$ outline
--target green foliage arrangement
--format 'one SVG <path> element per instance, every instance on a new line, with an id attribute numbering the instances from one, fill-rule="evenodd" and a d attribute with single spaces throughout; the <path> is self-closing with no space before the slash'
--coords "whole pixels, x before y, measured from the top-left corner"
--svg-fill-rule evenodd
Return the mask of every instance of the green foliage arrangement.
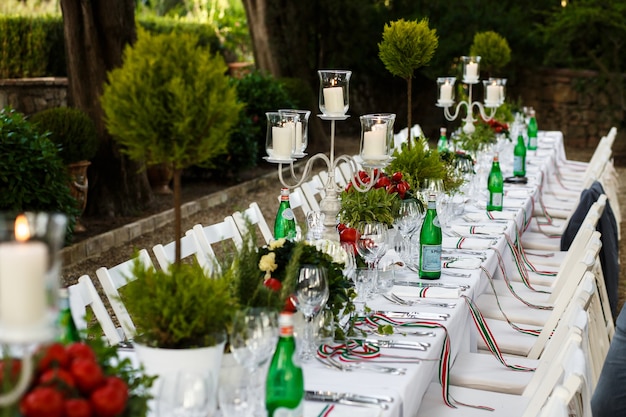
<path id="1" fill-rule="evenodd" d="M 402 172 L 405 180 L 410 184 L 411 189 L 415 190 L 419 190 L 423 188 L 423 181 L 427 178 L 440 179 L 444 180 L 444 186 L 449 186 L 452 184 L 446 184 L 446 180 L 448 171 L 445 165 L 441 160 L 438 152 L 427 148 L 425 138 L 421 138 L 415 141 L 412 147 L 403 144 L 400 150 L 394 151 L 394 158 L 385 170 L 388 172 Z"/>
<path id="2" fill-rule="evenodd" d="M 204 270 L 197 263 L 172 265 L 168 271 L 146 268 L 138 261 L 133 266 L 131 273 L 134 279 L 120 290 L 120 297 L 132 317 L 137 330 L 134 340 L 151 347 L 177 349 L 211 346 L 216 344 L 216 337 L 225 332 L 233 314 L 237 308 L 237 301 L 232 295 L 229 281 L 223 276 L 207 277 Z"/>
<path id="3" fill-rule="evenodd" d="M 394 221 L 394 216 L 397 212 L 400 204 L 400 198 L 397 193 L 390 193 L 384 188 L 373 188 L 366 192 L 359 192 L 351 188 L 342 192 L 340 196 L 341 202 L 341 209 L 339 213 L 339 219 L 341 223 L 354 227 L 361 222 L 379 222 L 391 226 Z"/>
<path id="4" fill-rule="evenodd" d="M 47 40 L 46 19 L 26 16 L 0 16 L 0 70 L 0 78 L 35 77 L 45 75 L 50 46 Z"/>
<path id="5" fill-rule="evenodd" d="M 86 113 L 77 108 L 59 107 L 45 110 L 30 117 L 29 119 L 41 133 L 49 132 L 49 138 L 60 147 L 60 154 L 65 164 L 68 164 L 84 160 L 89 160 L 95 156 L 99 144 L 96 130 L 94 122 Z"/>
<path id="6" fill-rule="evenodd" d="M 75 199 L 71 195 L 69 187 L 69 179 L 66 168 L 61 159 L 56 146 L 45 135 L 37 131 L 29 121 L 20 113 L 8 107 L 0 110 L 0 153 L 2 160 L 0 167 L 0 210 L 13 211 L 37 211 L 60 212 L 66 214 L 69 220 L 66 236 L 66 242 L 71 242 L 72 232 L 78 212 Z"/>
<path id="7" fill-rule="evenodd" d="M 182 170 L 194 165 L 210 164 L 211 160 L 226 152 L 231 129 L 238 119 L 242 106 L 237 100 L 235 88 L 230 84 L 226 72 L 226 66 L 222 58 L 199 46 L 197 36 L 183 34 L 153 35 L 140 29 L 136 44 L 125 48 L 122 67 L 112 70 L 108 75 L 101 101 L 107 128 L 131 159 L 145 161 L 148 165 L 165 164 L 173 169 L 176 254 L 176 261 L 180 260 L 179 238 L 181 234 L 181 178 Z"/>
<path id="8" fill-rule="evenodd" d="M 438 38 L 435 29 L 430 29 L 428 19 L 424 18 L 420 21 L 406 21 L 402 19 L 387 24 L 384 28 L 382 41 L 378 44 L 379 50 L 379 56 L 385 67 L 391 74 L 404 78 L 407 82 L 407 117 L 409 132 L 412 125 L 412 80 L 415 70 L 429 63 L 438 45 Z M 409 149 L 411 146 L 411 140 L 408 141 Z"/>
<path id="9" fill-rule="evenodd" d="M 470 56 L 481 56 L 480 66 L 491 76 L 510 62 L 511 56 L 511 50 L 507 41 L 504 37 L 497 33 L 492 31 L 480 32 L 475 34 L 470 50 Z"/>
<path id="10" fill-rule="evenodd" d="M 245 114 L 251 119 L 255 133 L 257 162 L 260 162 L 265 154 L 266 129 L 267 123 L 265 112 L 274 111 L 281 108 L 294 108 L 295 106 L 290 97 L 283 83 L 272 76 L 258 71 L 254 71 L 242 78 L 233 80 L 240 102 L 245 103 Z"/>
<path id="11" fill-rule="evenodd" d="M 497 139 L 496 134 L 489 124 L 481 120 L 475 123 L 475 131 L 469 135 L 461 130 L 457 140 L 458 145 L 463 149 L 475 155 L 478 151 L 482 151 L 491 145 L 496 143 Z"/>

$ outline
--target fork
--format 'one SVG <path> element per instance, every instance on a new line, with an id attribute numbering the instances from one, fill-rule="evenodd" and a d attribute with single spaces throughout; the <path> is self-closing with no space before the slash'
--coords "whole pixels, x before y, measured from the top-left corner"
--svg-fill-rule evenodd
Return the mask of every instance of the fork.
<path id="1" fill-rule="evenodd" d="M 407 368 L 401 368 L 382 366 L 374 364 L 369 363 L 357 362 L 345 362 L 347 363 L 340 362 L 330 357 L 324 359 L 317 357 L 318 360 L 327 366 L 335 369 L 343 371 L 366 370 L 387 374 L 398 375 L 402 375 L 406 374 Z"/>
<path id="2" fill-rule="evenodd" d="M 417 304 L 428 305 L 439 307 L 448 308 L 455 308 L 457 303 L 449 303 L 428 301 L 419 299 L 413 300 L 409 300 L 402 298 L 398 296 L 394 293 L 389 293 L 389 296 L 383 293 L 383 297 L 389 301 L 395 304 L 406 306 L 412 306 Z"/>

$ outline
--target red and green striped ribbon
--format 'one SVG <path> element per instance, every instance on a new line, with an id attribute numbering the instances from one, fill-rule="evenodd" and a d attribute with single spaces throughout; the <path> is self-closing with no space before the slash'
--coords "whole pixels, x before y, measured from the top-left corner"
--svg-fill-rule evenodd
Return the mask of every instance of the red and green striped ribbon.
<path id="1" fill-rule="evenodd" d="M 498 298 L 496 294 L 496 301 L 496 302 L 499 309 L 506 321 L 510 326 L 510 327 L 519 332 L 525 334 L 536 336 L 540 335 L 541 329 L 530 329 L 522 328 L 518 326 L 510 320 L 504 311 L 503 311 Z M 493 278 L 490 272 L 485 268 L 482 265 L 481 268 L 486 275 L 495 295 L 496 291 L 495 287 L 493 283 Z"/>
<path id="2" fill-rule="evenodd" d="M 557 272 L 553 271 L 541 270 L 537 269 L 526 257 L 523 247 L 521 247 L 521 241 L 519 238 L 515 241 L 511 240 L 513 239 L 505 233 L 505 237 L 507 241 L 507 245 L 510 249 L 518 266 L 518 269 L 525 271 L 525 276 L 528 277 L 528 271 L 524 265 L 527 265 L 530 269 L 533 272 L 543 276 L 556 276 Z"/>
<path id="3" fill-rule="evenodd" d="M 335 406 L 334 404 L 328 404 L 330 405 L 326 405 L 318 415 L 317 417 L 328 417 L 333 410 L 334 410 Z"/>
<path id="4" fill-rule="evenodd" d="M 435 329 L 440 329 L 444 330 L 444 341 L 440 355 L 439 368 L 439 379 L 442 389 L 442 397 L 444 402 L 448 407 L 457 408 L 457 405 L 486 410 L 493 411 L 493 408 L 485 406 L 462 403 L 453 399 L 449 392 L 449 379 L 451 363 L 451 347 L 449 335 L 446 327 L 440 323 L 428 321 L 402 321 L 396 320 L 382 314 L 373 314 L 367 317 L 366 321 L 377 325 L 390 325 L 394 327 L 407 328 L 414 328 L 412 327 Z"/>
<path id="5" fill-rule="evenodd" d="M 534 371 L 536 368 L 527 367 L 522 365 L 512 364 L 508 364 L 501 351 L 492 332 L 491 331 L 484 317 L 475 304 L 471 300 L 468 296 L 462 295 L 461 297 L 465 300 L 470 312 L 477 329 L 483 340 L 490 351 L 498 360 L 503 365 L 510 369 L 517 371 Z"/>
<path id="6" fill-rule="evenodd" d="M 323 344 L 318 347 L 317 354 L 320 358 L 325 358 L 337 356 L 341 360 L 348 361 L 357 361 L 365 359 L 372 359 L 381 357 L 380 347 L 374 344 L 359 340 L 348 340 L 344 343 L 333 345 Z"/>
<path id="7" fill-rule="evenodd" d="M 548 293 L 542 290 L 538 290 L 533 287 L 527 270 L 524 266 L 523 262 L 519 253 L 516 249 L 515 245 L 512 241 L 508 234 L 504 233 L 507 245 L 511 251 L 513 258 L 514 264 L 524 285 L 531 290 L 536 292 L 543 293 Z M 496 254 L 498 258 L 498 264 L 501 271 L 505 279 L 508 280 L 508 276 L 506 272 L 506 267 L 501 253 L 496 250 Z"/>
<path id="8" fill-rule="evenodd" d="M 551 310 L 554 308 L 552 306 L 538 305 L 527 301 L 518 294 L 517 293 L 505 270 L 504 262 L 500 253 L 496 251 L 496 254 L 498 258 L 498 266 L 502 273 L 505 282 L 510 293 L 518 300 L 527 306 L 534 309 L 547 310 Z M 532 288 L 533 291 L 540 293 L 548 293 L 547 291 L 539 290 Z M 492 279 L 492 275 L 488 275 L 488 279 Z M 494 287 L 494 293 L 497 298 L 497 294 Z"/>

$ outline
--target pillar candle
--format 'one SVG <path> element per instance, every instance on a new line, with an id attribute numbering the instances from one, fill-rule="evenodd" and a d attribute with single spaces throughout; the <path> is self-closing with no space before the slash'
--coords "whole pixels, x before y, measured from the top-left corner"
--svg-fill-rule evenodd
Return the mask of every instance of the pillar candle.
<path id="1" fill-rule="evenodd" d="M 343 91 L 342 87 L 328 87 L 323 89 L 324 101 L 325 108 L 327 114 L 336 115 L 344 115 L 345 113 Z"/>
<path id="2" fill-rule="evenodd" d="M 499 86 L 498 86 L 494 83 L 487 85 L 485 102 L 488 103 L 499 103 L 500 101 L 500 97 L 501 91 Z"/>
<path id="3" fill-rule="evenodd" d="M 279 159 L 287 159 L 291 158 L 292 153 L 293 149 L 293 143 L 294 139 L 292 137 L 293 130 L 287 127 L 273 126 L 272 129 L 272 141 L 273 157 Z"/>
<path id="4" fill-rule="evenodd" d="M 450 83 L 446 81 L 445 83 L 441 85 L 440 94 L 440 101 L 448 102 L 452 101 L 452 86 Z"/>
<path id="5" fill-rule="evenodd" d="M 364 132 L 363 144 L 362 157 L 365 159 L 370 158 L 379 159 L 383 159 L 387 155 L 386 148 L 386 129 L 371 129 L 373 130 Z"/>
<path id="6" fill-rule="evenodd" d="M 477 63 L 473 62 L 470 62 L 466 64 L 465 73 L 465 78 L 469 80 L 477 80 L 478 78 L 478 67 Z"/>
<path id="7" fill-rule="evenodd" d="M 22 242 L 11 241 L 0 244 L 0 325 L 6 329 L 27 329 L 40 325 L 46 319 L 47 309 L 45 276 L 48 262 L 48 253 L 45 243 L 36 241 Z"/>
<path id="8" fill-rule="evenodd" d="M 300 153 L 304 151 L 303 146 L 303 129 L 302 122 L 297 122 L 295 128 L 295 151 L 296 153 Z"/>

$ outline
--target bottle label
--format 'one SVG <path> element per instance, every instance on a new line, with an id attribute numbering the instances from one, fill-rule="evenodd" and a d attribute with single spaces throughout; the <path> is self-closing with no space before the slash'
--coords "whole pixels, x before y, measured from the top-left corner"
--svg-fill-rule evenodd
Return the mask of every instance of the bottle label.
<path id="1" fill-rule="evenodd" d="M 503 193 L 491 193 L 491 203 L 490 205 L 494 207 L 501 207 L 503 202 Z"/>
<path id="2" fill-rule="evenodd" d="M 283 218 L 290 221 L 295 219 L 295 217 L 292 209 L 290 208 L 285 208 L 287 209 L 283 210 L 282 215 Z"/>
<path id="3" fill-rule="evenodd" d="M 521 156 L 514 156 L 514 158 L 513 169 L 514 173 L 520 173 L 524 171 L 524 158 Z"/>
<path id="4" fill-rule="evenodd" d="M 529 146 L 528 146 L 531 150 L 535 150 L 537 147 L 537 137 L 531 137 L 533 136 L 529 137 Z"/>
<path id="5" fill-rule="evenodd" d="M 274 410 L 273 417 L 302 417 L 304 413 L 304 402 L 302 400 L 295 409 L 291 409 L 284 407 L 280 407 Z"/>
<path id="6" fill-rule="evenodd" d="M 422 246 L 421 255 L 422 259 L 421 266 L 421 270 L 425 272 L 436 272 L 441 271 L 441 245 L 431 245 L 423 244 Z"/>

